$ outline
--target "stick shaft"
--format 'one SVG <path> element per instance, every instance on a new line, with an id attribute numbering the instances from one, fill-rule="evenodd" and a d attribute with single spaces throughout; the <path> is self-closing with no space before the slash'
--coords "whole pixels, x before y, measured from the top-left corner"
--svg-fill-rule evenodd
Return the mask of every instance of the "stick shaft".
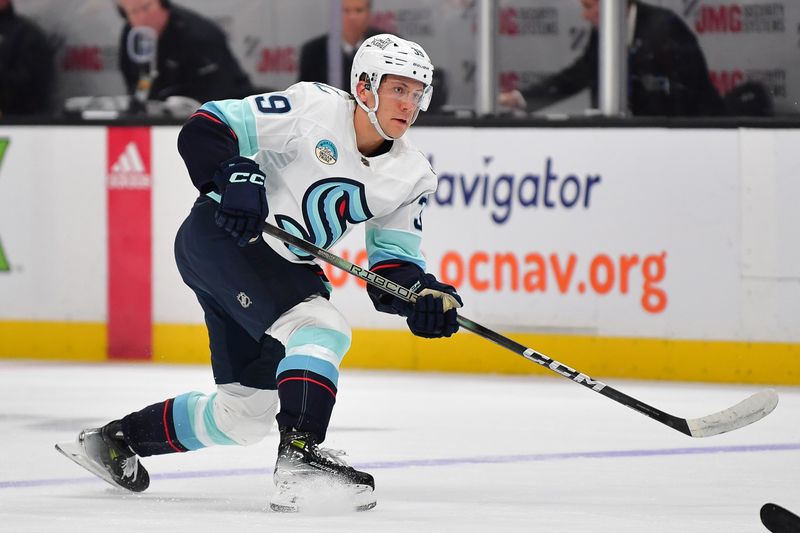
<path id="1" fill-rule="evenodd" d="M 687 435 L 691 434 L 686 420 L 669 414 L 625 394 L 589 376 L 479 324 L 470 319 L 459 314 L 457 319 L 460 326 L 558 374 L 664 424 Z M 269 223 L 265 223 L 263 231 L 285 243 L 300 249 L 393 295 L 406 301 L 415 302 L 417 297 L 416 293 L 368 269 L 361 267 Z"/>

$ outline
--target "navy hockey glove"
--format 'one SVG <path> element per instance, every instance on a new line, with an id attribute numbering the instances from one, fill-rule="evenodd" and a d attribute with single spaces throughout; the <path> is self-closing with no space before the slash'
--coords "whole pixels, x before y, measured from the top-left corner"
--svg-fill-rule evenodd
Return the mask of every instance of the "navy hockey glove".
<path id="1" fill-rule="evenodd" d="M 222 163 L 213 178 L 217 190 L 222 196 L 221 203 L 215 215 L 216 224 L 237 239 L 238 246 L 244 246 L 250 241 L 256 238 L 261 234 L 263 224 L 269 212 L 266 196 L 265 185 L 265 177 L 257 163 L 250 159 L 241 156 L 237 156 Z"/>
<path id="2" fill-rule="evenodd" d="M 448 337 L 457 332 L 459 328 L 456 309 L 462 307 L 463 303 L 454 287 L 437 281 L 432 274 L 425 274 L 423 278 L 410 289 L 420 294 L 415 304 L 396 300 L 395 306 L 400 314 L 407 317 L 407 324 L 411 332 L 415 335 L 426 338 Z"/>

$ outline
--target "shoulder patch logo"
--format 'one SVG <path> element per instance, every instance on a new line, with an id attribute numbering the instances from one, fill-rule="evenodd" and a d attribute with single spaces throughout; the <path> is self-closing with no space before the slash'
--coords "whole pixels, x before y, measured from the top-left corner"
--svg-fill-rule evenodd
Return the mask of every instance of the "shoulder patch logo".
<path id="1" fill-rule="evenodd" d="M 318 142 L 315 148 L 315 154 L 318 160 L 327 165 L 332 165 L 336 163 L 338 159 L 338 150 L 332 141 L 325 139 Z"/>

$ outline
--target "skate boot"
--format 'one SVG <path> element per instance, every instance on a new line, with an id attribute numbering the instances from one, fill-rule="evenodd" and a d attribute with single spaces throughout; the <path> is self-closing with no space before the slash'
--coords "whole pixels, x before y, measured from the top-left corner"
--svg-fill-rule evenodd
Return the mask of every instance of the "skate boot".
<path id="1" fill-rule="evenodd" d="M 85 429 L 79 434 L 76 442 L 56 444 L 55 448 L 69 459 L 116 487 L 135 492 L 141 492 L 149 487 L 149 474 L 139 462 L 138 457 L 122 439 L 121 425 L 119 421 L 113 421 L 105 426 L 98 428 Z"/>
<path id="2" fill-rule="evenodd" d="M 276 489 L 270 503 L 271 510 L 279 512 L 296 512 L 304 510 L 327 510 L 350 509 L 361 511 L 372 509 L 376 504 L 374 493 L 374 479 L 372 475 L 352 468 L 342 458 L 344 451 L 319 448 L 315 434 L 281 427 L 281 437 L 276 465 L 273 477 Z"/>

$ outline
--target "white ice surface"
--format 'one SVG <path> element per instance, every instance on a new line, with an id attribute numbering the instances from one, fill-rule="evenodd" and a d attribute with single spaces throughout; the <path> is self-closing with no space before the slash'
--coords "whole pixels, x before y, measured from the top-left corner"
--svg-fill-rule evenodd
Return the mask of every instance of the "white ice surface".
<path id="1" fill-rule="evenodd" d="M 372 512 L 283 515 L 266 511 L 277 442 L 275 433 L 252 447 L 217 447 L 190 453 L 146 458 L 144 462 L 153 477 L 150 489 L 142 495 L 121 494 L 55 452 L 53 443 L 73 439 L 82 427 L 97 425 L 186 391 L 213 391 L 209 368 L 190 366 L 0 362 L 0 532 L 218 532 L 377 531 L 383 533 L 414 531 L 494 532 L 498 531 L 651 533 L 662 532 L 762 532 L 758 512 L 763 502 L 775 502 L 797 512 L 800 508 L 800 388 L 777 388 L 781 402 L 769 417 L 738 431 L 705 439 L 692 439 L 565 379 L 342 371 L 338 401 L 326 445 L 347 450 L 350 462 L 371 472 L 376 478 L 378 505 Z M 761 387 L 676 384 L 606 380 L 611 386 L 663 410 L 682 417 L 702 416 L 735 404 Z"/>

